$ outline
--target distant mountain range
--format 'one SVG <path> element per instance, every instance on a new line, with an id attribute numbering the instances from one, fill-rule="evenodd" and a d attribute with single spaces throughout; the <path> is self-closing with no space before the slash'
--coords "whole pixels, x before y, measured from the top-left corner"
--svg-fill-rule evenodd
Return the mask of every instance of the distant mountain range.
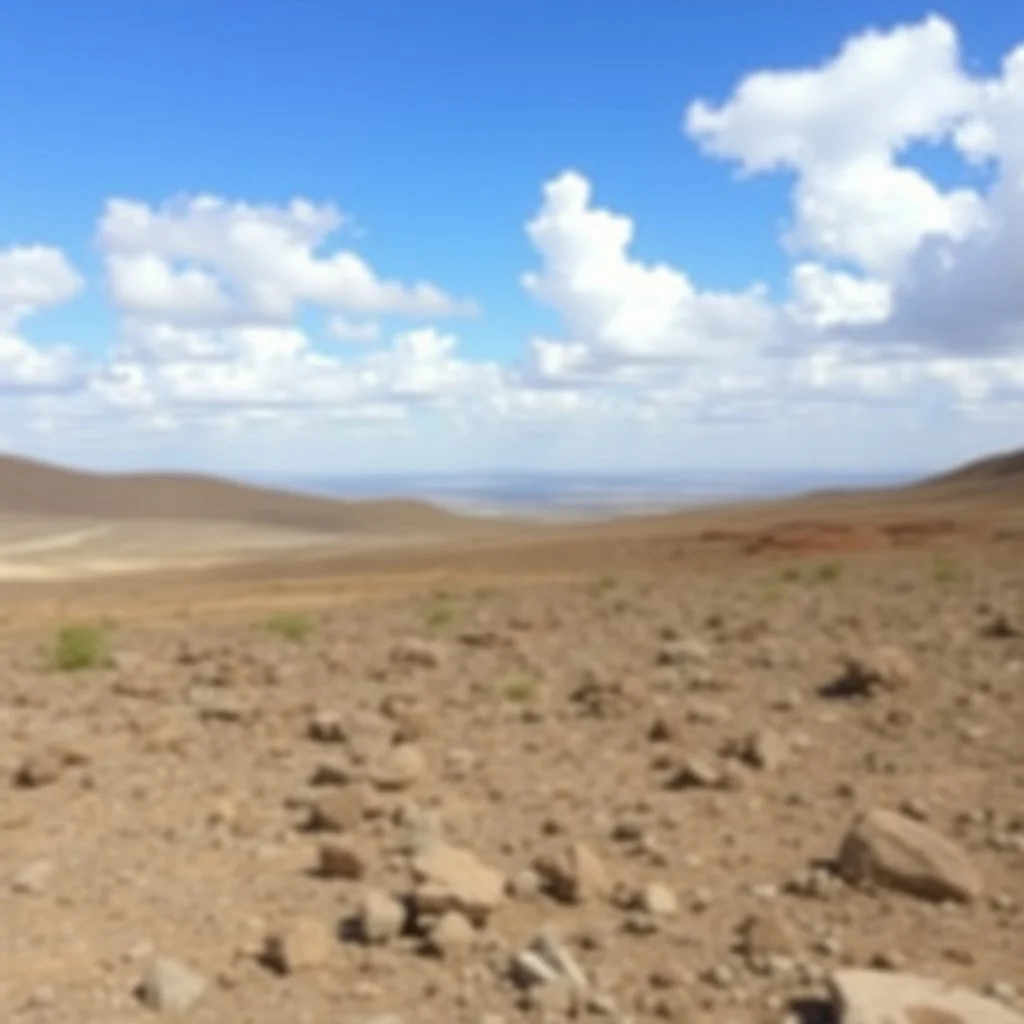
<path id="1" fill-rule="evenodd" d="M 475 476 L 387 476 L 346 479 L 279 481 L 277 486 L 254 485 L 203 475 L 163 473 L 100 474 L 84 472 L 11 456 L 0 456 L 0 516 L 45 516 L 113 520 L 223 521 L 256 526 L 348 533 L 433 534 L 464 531 L 470 522 L 481 525 L 458 512 L 518 515 L 565 515 L 585 518 L 626 512 L 661 511 L 712 502 L 779 497 L 829 488 L 844 492 L 913 491 L 921 496 L 1024 498 L 1024 453 L 1023 449 L 985 458 L 912 484 L 890 479 L 812 474 L 579 474 L 564 476 L 545 473 L 495 474 Z"/>

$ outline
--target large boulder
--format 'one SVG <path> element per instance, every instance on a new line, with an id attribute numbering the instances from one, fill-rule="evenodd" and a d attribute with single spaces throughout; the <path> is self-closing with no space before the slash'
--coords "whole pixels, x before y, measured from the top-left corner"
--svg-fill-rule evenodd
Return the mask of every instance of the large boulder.
<path id="1" fill-rule="evenodd" d="M 983 997 L 967 989 L 922 976 L 884 971 L 850 969 L 836 971 L 831 977 L 829 985 L 839 1024 L 1024 1024 L 1024 1017 L 997 1001 Z"/>
<path id="2" fill-rule="evenodd" d="M 901 891 L 923 899 L 938 901 L 951 900 L 969 902 L 981 896 L 984 887 L 982 877 L 969 856 L 960 846 L 928 827 L 897 813 L 882 809 L 872 809 L 857 817 L 843 840 L 837 858 L 837 869 L 842 878 L 852 885 L 872 884 Z"/>

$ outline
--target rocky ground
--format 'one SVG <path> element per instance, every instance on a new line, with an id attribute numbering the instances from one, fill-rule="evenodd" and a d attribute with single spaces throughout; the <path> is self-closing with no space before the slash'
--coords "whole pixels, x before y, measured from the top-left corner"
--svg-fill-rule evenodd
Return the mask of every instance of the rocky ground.
<path id="1" fill-rule="evenodd" d="M 1024 994 L 1024 549 L 1019 542 L 942 554 L 930 550 L 744 557 L 701 569 L 679 561 L 662 568 L 537 583 L 522 581 L 340 601 L 213 618 L 186 605 L 157 619 L 129 615 L 74 634 L 9 609 L 0 657 L 0 1021 L 119 1024 L 170 1012 L 194 1022 L 390 1024 L 564 1020 L 784 1022 L 835 1011 L 854 1021 L 902 1020 L 912 1024 L 1021 1020 Z M 907 973 L 965 988 L 936 994 Z M 67 623 L 89 619 L 85 605 L 67 608 Z"/>

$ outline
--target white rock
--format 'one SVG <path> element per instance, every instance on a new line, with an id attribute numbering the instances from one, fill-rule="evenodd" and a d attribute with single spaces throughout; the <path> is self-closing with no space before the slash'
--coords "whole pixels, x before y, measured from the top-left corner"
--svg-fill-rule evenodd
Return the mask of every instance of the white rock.
<path id="1" fill-rule="evenodd" d="M 139 997 L 146 1006 L 158 1012 L 186 1012 L 203 996 L 207 986 L 206 979 L 194 970 L 174 960 L 167 958 L 158 958 L 149 968 L 139 986 Z"/>
<path id="2" fill-rule="evenodd" d="M 833 973 L 829 981 L 829 987 L 841 1024 L 1024 1024 L 1024 1018 L 1000 1003 L 962 987 L 950 985 L 938 980 L 916 975 L 866 970 L 841 970 Z"/>

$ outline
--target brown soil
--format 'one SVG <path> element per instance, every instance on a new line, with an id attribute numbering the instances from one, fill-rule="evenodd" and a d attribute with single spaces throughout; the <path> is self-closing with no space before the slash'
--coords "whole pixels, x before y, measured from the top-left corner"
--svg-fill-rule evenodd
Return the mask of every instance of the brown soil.
<path id="1" fill-rule="evenodd" d="M 193 1022 L 471 1022 L 566 1019 L 570 1010 L 558 985 L 527 993 L 509 976 L 509 962 L 541 929 L 552 928 L 590 979 L 581 1015 L 616 1020 L 784 1021 L 791 1003 L 821 996 L 823 979 L 837 964 L 885 964 L 997 991 L 1011 1000 L 1024 989 L 1024 521 L 1013 503 L 848 496 L 530 533 L 399 552 L 276 558 L 251 565 L 83 583 L 6 586 L 0 617 L 0 1020 L 118 1024 L 145 1018 L 133 990 L 154 957 L 169 957 L 201 973 L 208 988 L 185 1016 Z M 465 948 L 438 959 L 412 934 L 369 948 L 346 930 L 367 886 L 400 896 L 412 890 L 409 848 L 434 829 L 519 883 Z M 984 879 L 985 895 L 968 904 L 943 903 L 841 881 L 833 863 L 848 825 L 867 806 L 901 811 L 958 843 Z M 358 880 L 316 874 L 321 835 L 304 830 L 310 802 L 331 795 L 370 814 L 349 822 L 366 874 Z M 528 867 L 576 842 L 594 852 L 608 879 L 577 905 L 530 893 Z M 299 919 L 317 921 L 329 935 L 308 969 L 282 976 L 260 959 L 268 933 Z M 114 665 L 58 672 L 51 663 L 57 629 L 77 621 L 102 622 Z M 835 685 L 846 655 L 863 657 L 896 646 L 913 671 L 899 686 L 853 695 Z M 416 743 L 426 763 L 401 789 L 378 781 L 396 730 Z M 740 935 L 752 914 L 758 943 L 784 947 L 767 970 L 741 950 Z M 643 895 L 652 882 L 669 888 L 678 909 L 658 913 L 666 893 Z M 704 784 L 681 786 L 686 768 Z"/>

